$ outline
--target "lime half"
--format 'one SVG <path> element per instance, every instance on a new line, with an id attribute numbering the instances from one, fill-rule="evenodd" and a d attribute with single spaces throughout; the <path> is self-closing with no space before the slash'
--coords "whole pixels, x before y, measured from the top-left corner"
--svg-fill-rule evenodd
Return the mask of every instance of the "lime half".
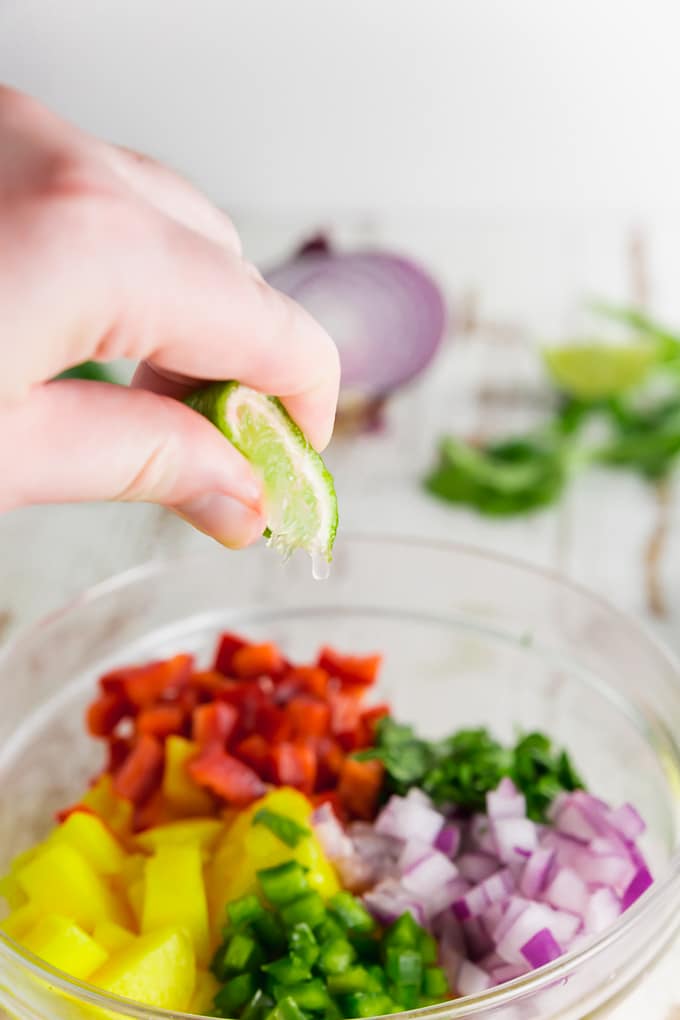
<path id="1" fill-rule="evenodd" d="M 269 542 L 287 558 L 297 549 L 304 549 L 311 555 L 315 576 L 326 575 L 337 529 L 338 513 L 334 482 L 321 457 L 313 448 L 277 398 L 267 396 L 236 382 L 213 383 L 188 397 L 187 404 L 210 420 L 249 462 L 262 480 Z"/>
<path id="2" fill-rule="evenodd" d="M 593 342 L 567 345 L 543 350 L 545 363 L 554 382 L 563 390 L 573 396 L 585 400 L 593 400 L 615 396 L 641 382 L 657 358 L 657 346 L 644 341 L 634 343 L 614 345 Z"/>

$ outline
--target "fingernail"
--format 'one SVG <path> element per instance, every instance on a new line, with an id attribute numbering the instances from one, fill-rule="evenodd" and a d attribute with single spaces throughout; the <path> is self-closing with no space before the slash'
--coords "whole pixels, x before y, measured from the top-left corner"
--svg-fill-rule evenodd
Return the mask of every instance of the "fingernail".
<path id="1" fill-rule="evenodd" d="M 237 500 L 219 493 L 210 493 L 175 508 L 177 513 L 199 530 L 213 537 L 222 544 L 233 549 L 241 548 L 250 544 L 261 537 L 265 527 L 265 523 L 261 515 Z"/>

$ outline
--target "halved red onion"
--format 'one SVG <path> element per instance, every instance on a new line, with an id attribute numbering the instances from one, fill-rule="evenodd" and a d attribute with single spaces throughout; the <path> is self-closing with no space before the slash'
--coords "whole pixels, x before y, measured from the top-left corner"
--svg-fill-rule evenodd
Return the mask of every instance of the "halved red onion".
<path id="1" fill-rule="evenodd" d="M 445 309 L 442 293 L 425 269 L 409 259 L 382 251 L 334 252 L 323 238 L 304 246 L 293 258 L 265 273 L 268 283 L 294 298 L 321 323 L 334 340 L 340 352 L 343 390 L 367 398 L 383 397 L 418 375 L 432 360 L 442 340 L 445 326 Z"/>

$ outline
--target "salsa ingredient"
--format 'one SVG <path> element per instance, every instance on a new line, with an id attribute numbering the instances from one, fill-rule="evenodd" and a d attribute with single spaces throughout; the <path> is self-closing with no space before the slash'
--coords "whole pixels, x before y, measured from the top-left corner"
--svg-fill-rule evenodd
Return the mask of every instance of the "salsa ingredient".
<path id="1" fill-rule="evenodd" d="M 610 926 L 653 882 L 637 842 L 646 826 L 631 804 L 615 809 L 581 790 L 560 794 L 553 803 L 547 824 L 536 824 L 527 815 L 525 798 L 510 779 L 503 778 L 497 788 L 487 793 L 484 813 L 451 815 L 439 810 L 421 790 L 412 787 L 406 796 L 393 795 L 370 828 L 353 822 L 345 832 L 326 805 L 315 813 L 313 823 L 329 858 L 334 861 L 344 884 L 363 894 L 363 902 L 379 922 L 387 925 L 406 912 L 435 937 L 450 986 L 462 994 L 494 986 L 549 962 Z"/>
<path id="2" fill-rule="evenodd" d="M 327 1016 L 366 1017 L 432 1004 L 447 998 L 450 990 L 444 973 L 436 964 L 436 945 L 407 912 L 382 930 L 359 899 L 342 890 L 325 902 L 311 887 L 305 870 L 298 862 L 290 861 L 257 873 L 257 895 L 252 894 L 232 902 L 227 909 L 228 922 L 210 968 L 221 985 L 215 996 L 215 1009 L 224 1017 L 270 1017 L 274 1020 L 300 1019 L 312 1012 Z"/>
<path id="3" fill-rule="evenodd" d="M 180 655 L 144 666 L 115 669 L 100 679 L 100 693 L 86 713 L 89 733 L 105 742 L 107 749 L 106 774 L 110 775 L 113 792 L 133 805 L 135 827 L 140 830 L 188 814 L 209 814 L 218 804 L 242 808 L 262 797 L 270 784 L 291 786 L 320 799 L 330 799 L 345 817 L 373 817 L 382 785 L 383 770 L 379 762 L 361 763 L 351 757 L 352 751 L 372 745 L 376 725 L 388 709 L 383 705 L 366 706 L 365 698 L 377 679 L 380 656 L 344 656 L 329 648 L 322 648 L 315 664 L 293 665 L 273 643 L 252 644 L 231 633 L 220 637 L 212 670 L 199 670 L 190 655 Z"/>
<path id="4" fill-rule="evenodd" d="M 16 857 L 0 888 L 10 910 L 1 930 L 50 965 L 100 988 L 160 1008 L 258 1020 L 304 1020 L 309 1017 L 375 1016 L 482 991 L 543 966 L 607 929 L 653 882 L 639 843 L 646 826 L 632 804 L 613 809 L 584 790 L 567 754 L 540 733 L 529 733 L 507 748 L 484 729 L 461 730 L 440 741 L 423 740 L 412 727 L 392 720 L 387 704 L 366 704 L 381 668 L 379 655 L 347 656 L 325 647 L 312 664 L 295 665 L 271 642 L 254 643 L 228 632 L 219 639 L 212 669 L 200 669 L 186 653 L 142 666 L 115 669 L 100 679 L 98 696 L 87 712 L 87 727 L 107 749 L 104 769 L 78 803 L 58 813 L 58 824 L 45 840 Z"/>
<path id="5" fill-rule="evenodd" d="M 443 338 L 446 314 L 443 297 L 435 282 L 420 266 L 408 259 L 390 253 L 369 251 L 337 252 L 322 238 L 315 238 L 290 259 L 267 273 L 268 281 L 306 307 L 332 335 L 340 353 L 343 395 L 367 400 L 384 397 L 422 372 L 435 355 Z"/>
<path id="6" fill-rule="evenodd" d="M 556 384 L 555 410 L 542 425 L 532 431 L 478 444 L 449 435 L 440 441 L 437 462 L 424 481 L 425 488 L 436 497 L 449 502 L 468 505 L 487 515 L 510 515 L 526 513 L 557 502 L 574 474 L 592 465 L 628 468 L 654 483 L 667 477 L 675 466 L 680 450 L 680 391 L 677 384 L 680 361 L 680 338 L 636 309 L 617 309 L 600 303 L 595 309 L 629 326 L 632 332 L 629 344 L 613 346 L 602 343 L 577 344 L 545 352 L 546 362 Z M 661 374 L 664 386 L 653 386 Z"/>
<path id="7" fill-rule="evenodd" d="M 330 562 L 338 523 L 338 507 L 333 480 L 321 457 L 311 445 L 278 399 L 266 396 L 235 381 L 208 385 L 187 398 L 188 405 L 209 419 L 251 464 L 262 479 L 269 543 L 286 558 L 299 548 L 311 554 L 315 567 Z"/>
<path id="8" fill-rule="evenodd" d="M 528 817 L 536 821 L 543 821 L 554 798 L 562 791 L 571 791 L 584 787 L 566 751 L 555 751 L 548 736 L 535 732 L 521 737 L 513 748 L 505 748 L 484 729 L 458 731 L 444 740 L 428 741 L 417 736 L 411 726 L 395 722 L 389 715 L 379 720 L 376 725 L 375 746 L 359 752 L 356 757 L 362 760 L 379 760 L 385 768 L 384 792 L 403 794 L 413 788 L 423 789 L 437 805 L 453 805 L 465 811 L 484 811 L 487 794 L 494 790 L 505 776 L 512 778 L 526 799 Z"/>

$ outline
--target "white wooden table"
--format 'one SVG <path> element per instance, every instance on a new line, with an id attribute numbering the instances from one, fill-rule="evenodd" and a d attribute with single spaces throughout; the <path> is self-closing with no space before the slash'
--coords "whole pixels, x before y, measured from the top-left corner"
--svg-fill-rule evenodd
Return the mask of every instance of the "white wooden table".
<path id="1" fill-rule="evenodd" d="M 646 238 L 647 262 L 631 255 L 629 225 L 616 220 L 599 224 L 552 223 L 404 218 L 378 224 L 365 217 L 337 219 L 336 235 L 343 243 L 391 243 L 421 257 L 437 272 L 449 295 L 458 327 L 425 379 L 388 406 L 384 430 L 350 441 L 339 437 L 328 454 L 339 492 L 343 528 L 464 541 L 555 568 L 609 597 L 680 651 L 680 528 L 673 484 L 662 495 L 626 474 L 594 473 L 577 481 L 559 508 L 525 519 L 490 521 L 431 500 L 418 484 L 429 464 L 437 436 L 444 430 L 487 432 L 522 424 L 528 415 L 522 389 L 541 392 L 537 361 L 531 352 L 531 337 L 572 329 L 574 301 L 588 292 L 619 299 L 654 297 L 654 308 L 680 324 L 680 288 L 674 289 L 680 245 L 680 224 L 665 224 Z M 173 555 L 207 544 L 208 540 L 157 507 L 100 505 L 25 509 L 0 517 L 0 637 L 8 636 L 90 584 L 152 556 Z M 605 1014 L 612 1020 L 671 1020 L 675 1002 L 680 1008 L 680 975 L 676 964 L 677 948 L 621 1003 Z M 271 224 L 243 216 L 241 226 L 248 252 L 262 263 L 284 251 L 291 238 L 318 227 L 317 221 Z"/>

